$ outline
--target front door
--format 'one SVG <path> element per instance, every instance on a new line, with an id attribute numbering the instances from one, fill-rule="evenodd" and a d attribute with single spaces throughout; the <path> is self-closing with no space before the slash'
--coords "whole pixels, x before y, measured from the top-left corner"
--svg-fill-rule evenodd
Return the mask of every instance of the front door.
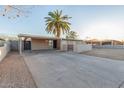
<path id="1" fill-rule="evenodd" d="M 57 40 L 53 40 L 53 48 L 56 49 L 57 47 Z"/>
<path id="2" fill-rule="evenodd" d="M 31 50 L 31 41 L 24 41 L 24 50 Z"/>

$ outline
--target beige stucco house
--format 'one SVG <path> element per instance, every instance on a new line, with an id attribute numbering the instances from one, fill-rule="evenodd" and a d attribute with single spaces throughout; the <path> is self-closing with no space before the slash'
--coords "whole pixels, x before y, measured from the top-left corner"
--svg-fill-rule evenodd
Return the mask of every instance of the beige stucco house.
<path id="1" fill-rule="evenodd" d="M 83 41 L 84 40 L 79 40 L 67 39 L 63 39 L 52 37 L 47 37 L 35 35 L 20 34 L 18 35 L 19 39 L 19 45 L 18 43 L 19 47 L 19 51 L 21 55 L 22 51 L 29 50 L 33 51 L 34 50 L 38 50 L 51 49 L 55 49 L 63 51 L 71 51 L 78 52 L 87 51 L 92 49 L 92 46 L 90 45 L 85 44 Z"/>

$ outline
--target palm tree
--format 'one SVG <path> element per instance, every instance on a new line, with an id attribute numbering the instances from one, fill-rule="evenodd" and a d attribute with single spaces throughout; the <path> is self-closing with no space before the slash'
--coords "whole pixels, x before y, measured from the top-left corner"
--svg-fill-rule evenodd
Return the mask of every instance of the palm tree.
<path id="1" fill-rule="evenodd" d="M 79 36 L 78 35 L 75 31 L 71 31 L 66 35 L 66 39 L 75 39 Z"/>
<path id="2" fill-rule="evenodd" d="M 68 33 L 70 29 L 70 25 L 72 25 L 67 21 L 72 17 L 67 16 L 69 15 L 63 15 L 62 13 L 62 9 L 61 11 L 57 10 L 56 10 L 52 12 L 50 12 L 48 13 L 49 17 L 45 17 L 46 21 L 45 19 L 46 25 L 46 30 L 48 33 L 52 33 L 58 38 L 60 38 L 62 32 L 64 33 L 62 34 Z"/>

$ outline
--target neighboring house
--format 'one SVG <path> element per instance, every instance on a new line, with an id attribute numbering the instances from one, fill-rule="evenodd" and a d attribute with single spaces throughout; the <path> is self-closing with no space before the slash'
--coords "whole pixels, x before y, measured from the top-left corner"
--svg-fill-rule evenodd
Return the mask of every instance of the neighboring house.
<path id="1" fill-rule="evenodd" d="M 79 52 L 91 50 L 92 47 L 88 45 L 87 45 L 82 41 L 84 40 L 80 40 L 66 39 L 61 39 L 53 37 L 47 37 L 35 35 L 20 34 L 18 35 L 19 39 L 19 51 L 21 55 L 22 51 L 27 50 L 36 50 L 51 49 L 55 49 L 63 51 L 70 51 Z"/>
<path id="2" fill-rule="evenodd" d="M 101 41 L 96 39 L 92 39 L 90 40 L 85 40 L 86 44 L 97 45 L 101 45 Z"/>
<path id="3" fill-rule="evenodd" d="M 120 41 L 116 40 L 101 40 L 94 39 L 90 40 L 88 40 L 84 41 L 88 44 L 97 45 L 103 46 L 101 45 L 124 45 L 124 43 Z"/>
<path id="4" fill-rule="evenodd" d="M 88 44 L 92 45 L 94 49 L 95 48 L 109 48 L 120 49 L 124 49 L 124 42 L 123 41 L 115 40 L 101 40 L 94 39 L 90 40 L 86 40 L 85 42 Z"/>

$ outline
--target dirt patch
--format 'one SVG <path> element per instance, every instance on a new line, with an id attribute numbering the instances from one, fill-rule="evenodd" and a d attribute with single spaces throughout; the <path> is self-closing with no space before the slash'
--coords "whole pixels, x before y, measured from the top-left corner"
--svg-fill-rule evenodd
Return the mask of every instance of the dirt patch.
<path id="1" fill-rule="evenodd" d="M 36 86 L 36 85 L 33 79 L 31 74 L 28 69 L 24 61 L 23 57 L 18 54 L 19 53 L 14 52 L 10 52 L 6 57 L 0 64 L 0 87 L 5 87 L 9 88 L 13 87 L 22 88 L 35 88 Z"/>
<path id="2" fill-rule="evenodd" d="M 124 49 L 94 49 L 91 51 L 81 53 L 84 54 L 93 56 L 106 58 L 118 60 L 124 60 Z"/>

